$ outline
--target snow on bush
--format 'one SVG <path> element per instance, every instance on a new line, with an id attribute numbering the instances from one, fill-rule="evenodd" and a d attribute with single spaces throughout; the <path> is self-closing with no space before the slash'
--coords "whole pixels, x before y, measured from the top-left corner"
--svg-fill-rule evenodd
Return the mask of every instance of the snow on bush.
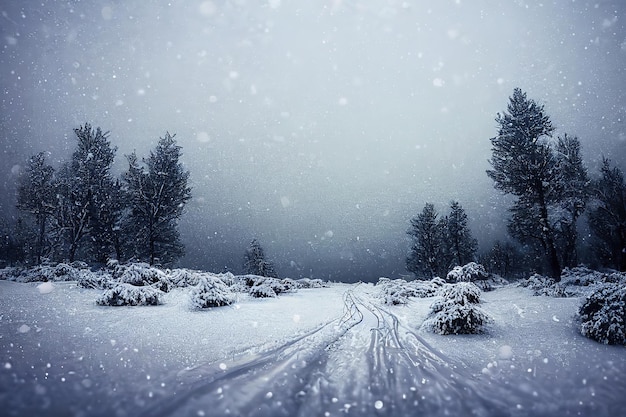
<path id="1" fill-rule="evenodd" d="M 91 289 L 107 289 L 111 288 L 117 284 L 117 281 L 114 281 L 111 275 L 103 271 L 98 271 L 85 274 L 82 274 L 77 283 L 79 287 Z"/>
<path id="2" fill-rule="evenodd" d="M 519 286 L 530 288 L 535 296 L 568 297 L 586 297 L 598 289 L 604 287 L 604 283 L 619 283 L 626 284 L 626 274 L 617 272 L 609 273 L 603 273 L 591 270 L 585 267 L 576 267 L 574 268 L 565 268 L 562 273 L 560 282 L 556 282 L 552 279 L 536 274 L 524 280 L 520 281 Z"/>
<path id="3" fill-rule="evenodd" d="M 296 291 L 299 287 L 298 283 L 294 280 L 290 278 L 286 278 L 281 280 L 281 285 L 285 288 L 285 292 L 291 292 Z"/>
<path id="4" fill-rule="evenodd" d="M 270 284 L 271 283 L 263 282 L 261 281 L 249 288 L 249 293 L 251 297 L 258 298 L 273 298 L 277 297 L 277 294 Z"/>
<path id="5" fill-rule="evenodd" d="M 134 286 L 153 286 L 164 292 L 169 292 L 173 286 L 166 273 L 157 268 L 151 266 L 145 263 L 134 263 L 121 267 L 117 271 L 117 273 L 121 272 L 121 275 L 119 279 L 120 282 L 130 284 Z"/>
<path id="6" fill-rule="evenodd" d="M 329 286 L 320 279 L 302 278 L 296 281 L 298 284 L 300 289 L 301 288 L 305 289 L 314 288 L 323 288 Z"/>
<path id="7" fill-rule="evenodd" d="M 447 275 L 446 280 L 451 283 L 462 282 L 471 282 L 478 286 L 482 291 L 491 291 L 497 286 L 505 285 L 509 282 L 498 276 L 494 276 L 488 273 L 483 265 L 473 262 L 471 262 L 463 266 L 455 266 Z"/>
<path id="8" fill-rule="evenodd" d="M 198 285 L 200 277 L 200 275 L 197 271 L 193 271 L 188 269 L 172 269 L 167 275 L 170 281 L 174 286 L 179 287 L 185 287 Z"/>
<path id="9" fill-rule="evenodd" d="M 604 344 L 626 345 L 626 287 L 622 284 L 608 283 L 597 289 L 587 297 L 578 312 L 581 324 L 581 333 L 585 336 Z"/>
<path id="10" fill-rule="evenodd" d="M 447 275 L 446 280 L 451 283 L 462 282 L 473 282 L 481 280 L 486 280 L 490 277 L 483 265 L 473 262 L 471 262 L 463 266 L 457 266 L 452 269 Z"/>
<path id="11" fill-rule="evenodd" d="M 256 298 L 263 298 L 274 297 L 286 291 L 286 287 L 282 283 L 280 279 L 260 276 L 256 275 L 245 275 L 237 277 L 239 280 L 245 282 L 250 295 Z"/>
<path id="12" fill-rule="evenodd" d="M 190 303 L 193 308 L 200 309 L 214 307 L 226 306 L 231 304 L 235 301 L 235 297 L 233 293 L 224 283 L 221 279 L 211 276 L 201 276 L 199 279 L 198 284 L 191 289 L 190 296 Z"/>
<path id="13" fill-rule="evenodd" d="M 391 305 L 402 305 L 407 304 L 411 293 L 405 280 L 400 279 L 392 280 L 382 277 L 375 286 L 380 287 L 380 291 L 378 297 L 384 304 Z"/>
<path id="14" fill-rule="evenodd" d="M 435 301 L 431 306 L 431 310 L 428 319 L 424 322 L 424 326 L 436 333 L 444 335 L 453 334 L 477 334 L 485 332 L 485 325 L 493 321 L 492 319 L 478 307 L 481 299 L 481 291 L 477 286 L 472 283 L 466 282 L 462 282 L 443 288 L 440 292 L 440 298 Z"/>
<path id="15" fill-rule="evenodd" d="M 408 286 L 411 291 L 411 297 L 422 298 L 426 298 L 434 296 L 446 285 L 445 281 L 443 279 L 436 277 L 431 280 L 427 281 L 421 280 L 416 280 L 408 282 Z"/>
<path id="16" fill-rule="evenodd" d="M 74 263 L 70 264 L 62 263 L 55 265 L 42 264 L 29 268 L 5 268 L 0 274 L 0 279 L 7 279 L 19 282 L 36 282 L 59 281 L 77 281 L 85 274 L 90 273 L 85 264 L 81 263 Z"/>
<path id="17" fill-rule="evenodd" d="M 428 281 L 419 280 L 409 281 L 402 279 L 398 279 L 392 280 L 385 277 L 381 277 L 375 286 L 381 289 L 377 296 L 384 304 L 391 305 L 403 305 L 408 303 L 409 298 L 413 297 L 420 298 L 425 298 L 433 296 L 445 285 L 445 282 L 439 278 Z"/>
<path id="18" fill-rule="evenodd" d="M 129 306 L 152 305 L 157 305 L 162 304 L 162 298 L 163 292 L 158 289 L 151 286 L 136 286 L 126 283 L 119 283 L 112 288 L 105 291 L 101 296 L 96 299 L 96 304 L 103 306 Z"/>

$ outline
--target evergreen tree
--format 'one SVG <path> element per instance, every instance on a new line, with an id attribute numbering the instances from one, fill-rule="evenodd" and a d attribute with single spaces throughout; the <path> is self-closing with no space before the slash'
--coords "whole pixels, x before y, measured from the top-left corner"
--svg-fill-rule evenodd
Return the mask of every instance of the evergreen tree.
<path id="1" fill-rule="evenodd" d="M 78 250 L 85 241 L 90 245 L 87 249 L 96 262 L 106 262 L 112 245 L 110 231 L 115 221 L 112 217 L 110 207 L 114 197 L 113 193 L 114 181 L 110 173 L 110 169 L 115 157 L 116 148 L 112 147 L 108 139 L 108 132 L 102 132 L 100 128 L 94 129 L 88 123 L 74 130 L 78 140 L 77 147 L 73 153 L 70 161 L 63 165 L 57 178 L 56 185 L 58 200 L 57 220 L 67 247 L 67 257 L 70 262 L 74 261 Z"/>
<path id="2" fill-rule="evenodd" d="M 433 204 L 427 203 L 420 214 L 410 220 L 411 224 L 408 234 L 411 236 L 412 242 L 409 254 L 406 261 L 406 267 L 409 272 L 413 273 L 418 277 L 432 278 L 436 276 L 445 274 L 447 265 L 444 259 L 444 251 L 443 236 L 445 228 L 445 219 L 439 219 Z"/>
<path id="3" fill-rule="evenodd" d="M 571 267 L 578 265 L 577 246 L 578 233 L 577 228 L 577 221 L 584 212 L 589 196 L 589 180 L 586 168 L 583 163 L 580 148 L 580 143 L 577 137 L 566 135 L 558 138 L 555 148 L 557 180 L 556 182 L 558 198 L 555 209 L 558 214 L 556 221 L 557 240 L 561 253 L 562 266 Z"/>
<path id="4" fill-rule="evenodd" d="M 467 214 L 461 205 L 456 201 L 450 202 L 450 214 L 447 216 L 445 224 L 445 241 L 446 251 L 449 259 L 448 268 L 450 269 L 455 266 L 462 266 L 475 260 L 475 256 L 477 248 L 477 241 L 474 239 L 467 223 Z"/>
<path id="5" fill-rule="evenodd" d="M 29 250 L 36 238 L 32 228 L 26 225 L 22 218 L 18 217 L 16 221 L 12 224 L 3 218 L 0 222 L 0 263 L 2 267 L 9 266 L 14 266 L 19 263 L 27 261 Z M 37 254 L 34 252 L 35 260 Z"/>
<path id="6" fill-rule="evenodd" d="M 521 89 L 516 88 L 511 96 L 506 112 L 497 115 L 496 121 L 499 127 L 498 134 L 492 140 L 492 156 L 490 163 L 493 169 L 487 171 L 488 176 L 493 179 L 495 188 L 519 198 L 513 208 L 513 218 L 508 227 L 514 236 L 523 239 L 535 239 L 541 245 L 548 260 L 550 274 L 555 280 L 560 280 L 560 264 L 556 246 L 556 234 L 549 216 L 549 207 L 557 199 L 556 172 L 556 160 L 547 140 L 552 134 L 554 128 L 549 118 L 544 112 L 544 107 L 529 99 Z"/>
<path id="7" fill-rule="evenodd" d="M 591 209 L 588 214 L 588 220 L 594 241 L 594 248 L 599 258 L 606 265 L 621 271 L 626 271 L 626 184 L 623 173 L 618 167 L 611 167 L 609 159 L 604 158 L 601 170 L 601 177 L 592 183 L 592 198 Z"/>
<path id="8" fill-rule="evenodd" d="M 246 251 L 244 257 L 244 270 L 246 274 L 249 274 L 267 277 L 277 278 L 278 276 L 275 270 L 272 262 L 266 259 L 264 251 L 257 239 L 253 239 L 249 247 Z"/>
<path id="9" fill-rule="evenodd" d="M 54 175 L 54 168 L 45 162 L 45 154 L 40 152 L 29 159 L 25 172 L 20 178 L 17 193 L 17 208 L 21 211 L 33 217 L 37 227 L 38 231 L 34 248 L 36 263 L 40 264 L 43 256 L 45 256 L 49 250 L 50 243 L 48 225 L 55 208 L 55 194 L 52 186 Z"/>
<path id="10" fill-rule="evenodd" d="M 130 205 L 130 210 L 126 223 L 134 239 L 134 253 L 136 257 L 146 260 L 152 265 L 156 263 L 169 264 L 181 257 L 185 253 L 177 228 L 179 219 L 187 202 L 191 197 L 191 190 L 188 186 L 189 173 L 180 162 L 181 147 L 177 145 L 173 135 L 166 133 L 165 137 L 161 138 L 149 157 L 140 164 L 135 153 L 126 156 L 130 167 L 123 178 Z"/>
<path id="11" fill-rule="evenodd" d="M 489 252 L 482 257 L 481 262 L 489 272 L 494 273 L 506 278 L 510 278 L 514 272 L 519 266 L 521 259 L 521 255 L 516 247 L 509 242 L 503 243 L 498 240 Z"/>

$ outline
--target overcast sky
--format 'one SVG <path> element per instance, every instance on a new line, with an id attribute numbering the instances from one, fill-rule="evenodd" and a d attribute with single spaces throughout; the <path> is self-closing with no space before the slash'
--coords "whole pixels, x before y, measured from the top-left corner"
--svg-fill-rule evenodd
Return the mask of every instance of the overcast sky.
<path id="1" fill-rule="evenodd" d="M 68 157 L 76 143 L 72 130 L 87 121 L 111 132 L 110 140 L 118 149 L 115 172 L 125 169 L 124 153 L 146 155 L 166 131 L 177 134 L 191 178 L 194 196 L 180 225 L 188 252 L 180 265 L 217 271 L 241 271 L 243 253 L 252 238 L 258 238 L 282 276 L 369 280 L 404 273 L 409 220 L 429 201 L 445 214 L 449 201 L 456 198 L 466 210 L 483 249 L 505 234 L 507 200 L 495 191 L 487 174 L 491 138 L 496 134 L 495 113 L 504 110 L 515 86 L 545 105 L 559 133 L 578 135 L 590 172 L 595 175 L 602 154 L 626 167 L 626 3 L 622 1 L 498 1 L 494 0 L 404 1 L 382 0 L 86 1 L 37 1 L 5 0 L 0 4 L 1 163 L 5 214 L 14 205 L 13 186 L 27 156 L 45 150 L 55 166 Z"/>

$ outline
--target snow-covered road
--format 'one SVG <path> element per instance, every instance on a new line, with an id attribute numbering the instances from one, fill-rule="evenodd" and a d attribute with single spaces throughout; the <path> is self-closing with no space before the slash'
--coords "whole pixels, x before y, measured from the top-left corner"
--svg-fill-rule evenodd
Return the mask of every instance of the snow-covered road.
<path id="1" fill-rule="evenodd" d="M 232 363 L 224 362 L 196 368 L 176 377 L 176 383 L 167 385 L 177 387 L 175 396 L 167 396 L 152 406 L 144 415 L 164 417 L 185 416 L 340 416 L 348 414 L 354 416 L 463 415 L 496 416 L 509 414 L 510 405 L 499 401 L 493 391 L 499 388 L 474 382 L 472 376 L 463 372 L 454 362 L 437 352 L 420 337 L 409 329 L 402 329 L 398 317 L 375 302 L 372 298 L 349 289 L 344 294 L 344 315 L 304 335 L 259 355 L 244 357 Z M 506 393 L 508 400 L 513 399 L 509 388 Z"/>
<path id="2" fill-rule="evenodd" d="M 484 294 L 483 309 L 495 320 L 486 335 L 439 336 L 421 328 L 433 299 L 412 299 L 407 306 L 384 306 L 376 296 L 378 289 L 370 284 L 354 285 L 336 284 L 328 288 L 305 290 L 262 301 L 244 296 L 232 306 L 200 311 L 190 310 L 184 288 L 167 294 L 164 305 L 156 307 L 99 307 L 94 301 L 101 291 L 78 288 L 75 283 L 55 283 L 43 292 L 36 285 L 0 281 L 0 415 L 15 416 L 194 416 L 442 416 L 549 416 L 554 415 L 617 416 L 626 408 L 626 351 L 621 346 L 605 346 L 580 336 L 573 317 L 580 300 L 531 296 L 527 289 L 508 287 Z"/>

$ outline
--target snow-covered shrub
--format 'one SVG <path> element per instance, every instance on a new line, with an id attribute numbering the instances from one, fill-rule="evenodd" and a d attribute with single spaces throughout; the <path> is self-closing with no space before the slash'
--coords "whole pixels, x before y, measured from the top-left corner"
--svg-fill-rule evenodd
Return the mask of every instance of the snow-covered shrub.
<path id="1" fill-rule="evenodd" d="M 445 285 L 445 282 L 439 278 L 428 281 L 419 280 L 409 281 L 402 279 L 398 279 L 392 280 L 385 277 L 381 277 L 375 286 L 380 289 L 378 297 L 384 304 L 393 305 L 407 304 L 410 297 L 425 298 L 433 296 Z"/>
<path id="2" fill-rule="evenodd" d="M 200 276 L 198 272 L 187 269 L 173 269 L 167 273 L 168 278 L 172 284 L 177 287 L 183 287 L 194 286 L 198 284 Z"/>
<path id="3" fill-rule="evenodd" d="M 235 285 L 237 282 L 235 275 L 230 272 L 224 272 L 226 273 L 213 274 L 215 277 L 220 279 L 225 285 L 230 287 L 231 286 Z"/>
<path id="4" fill-rule="evenodd" d="M 22 273 L 22 269 L 17 267 L 5 267 L 7 268 L 0 269 L 0 280 L 3 280 L 16 281 Z"/>
<path id="5" fill-rule="evenodd" d="M 119 283 L 112 288 L 105 291 L 101 296 L 96 299 L 96 304 L 104 306 L 128 306 L 151 305 L 157 305 L 162 304 L 162 298 L 163 292 L 151 286 L 136 286 L 126 283 Z"/>
<path id="6" fill-rule="evenodd" d="M 297 282 L 300 288 L 306 289 L 311 288 L 322 288 L 327 287 L 327 284 L 323 283 L 325 282 L 320 279 L 302 278 L 297 280 Z"/>
<path id="7" fill-rule="evenodd" d="M 261 281 L 249 288 L 248 292 L 252 297 L 259 298 L 272 298 L 277 297 L 277 294 L 270 284 L 270 283 Z"/>
<path id="8" fill-rule="evenodd" d="M 525 287 L 530 289 L 536 292 L 552 286 L 556 283 L 552 278 L 550 278 L 537 274 L 533 274 L 528 278 L 520 280 L 518 284 L 519 287 Z"/>
<path id="9" fill-rule="evenodd" d="M 119 279 L 120 282 L 130 284 L 134 286 L 153 286 L 164 292 L 169 292 L 173 286 L 167 275 L 161 270 L 144 263 L 133 263 L 123 267 L 123 271 Z"/>
<path id="10" fill-rule="evenodd" d="M 190 303 L 192 307 L 198 309 L 224 306 L 232 304 L 235 300 L 235 296 L 232 292 L 219 278 L 210 276 L 201 276 L 199 280 L 198 284 L 191 289 L 190 296 Z"/>
<path id="11" fill-rule="evenodd" d="M 466 282 L 462 282 L 443 288 L 440 292 L 440 298 L 433 302 L 429 316 L 424 323 L 425 326 L 436 333 L 444 335 L 451 334 L 474 334 L 483 333 L 486 324 L 492 322 L 492 319 L 478 307 L 481 297 L 481 291 L 476 285 Z"/>
<path id="12" fill-rule="evenodd" d="M 272 297 L 280 294 L 286 291 L 285 287 L 282 283 L 280 279 L 260 276 L 254 275 L 247 275 L 243 277 L 246 283 L 249 288 L 249 293 L 253 296 L 258 298 L 267 297 Z M 265 290 L 259 290 L 260 287 L 267 287 L 271 289 L 274 295 L 263 295 Z M 249 285 L 250 282 L 253 285 Z"/>
<path id="13" fill-rule="evenodd" d="M 444 280 L 436 277 L 431 280 L 427 281 L 421 280 L 416 280 L 408 282 L 407 285 L 410 290 L 410 296 L 418 298 L 426 298 L 431 297 L 437 294 L 440 289 L 443 288 L 446 284 Z"/>
<path id="14" fill-rule="evenodd" d="M 391 280 L 387 278 L 380 278 L 376 286 L 381 288 L 378 297 L 384 304 L 391 305 L 402 305 L 407 304 L 411 293 L 412 293 L 408 287 L 407 282 L 401 279 L 395 280 Z"/>
<path id="15" fill-rule="evenodd" d="M 602 277 L 603 282 L 608 283 L 619 283 L 626 284 L 626 272 L 615 272 L 608 274 L 604 274 L 603 279 Z"/>
<path id="16" fill-rule="evenodd" d="M 592 270 L 583 266 L 571 268 L 566 268 L 562 270 L 561 277 L 561 282 L 565 285 L 588 286 L 596 283 L 602 280 L 603 274 L 597 271 Z"/>
<path id="17" fill-rule="evenodd" d="M 581 325 L 581 333 L 585 336 L 605 344 L 609 344 L 626 345 L 626 286 L 618 284 L 606 284 L 599 288 L 586 298 L 579 310 L 579 314 Z"/>
<path id="18" fill-rule="evenodd" d="M 285 290 L 285 292 L 291 292 L 296 291 L 299 287 L 298 283 L 294 280 L 290 278 L 286 278 L 281 280 L 281 283 Z"/>
<path id="19" fill-rule="evenodd" d="M 591 270 L 585 267 L 576 267 L 574 268 L 565 268 L 562 273 L 560 282 L 556 282 L 552 279 L 535 274 L 525 280 L 521 281 L 518 285 L 532 289 L 534 295 L 539 296 L 564 297 L 584 297 L 588 296 L 599 288 L 603 287 L 605 283 L 626 283 L 626 275 L 614 272 L 609 274 Z"/>
<path id="20" fill-rule="evenodd" d="M 488 279 L 489 275 L 483 265 L 473 262 L 471 262 L 463 266 L 457 266 L 452 269 L 447 275 L 446 280 L 451 283 L 462 282 L 474 282 Z"/>
<path id="21" fill-rule="evenodd" d="M 446 280 L 451 283 L 462 282 L 471 282 L 478 286 L 482 291 L 491 291 L 495 287 L 508 284 L 508 282 L 500 277 L 495 277 L 488 273 L 483 265 L 473 262 L 471 262 L 463 266 L 455 266 L 447 275 Z"/>
<path id="22" fill-rule="evenodd" d="M 107 289 L 111 288 L 117 284 L 113 279 L 111 275 L 103 271 L 96 272 L 88 273 L 81 274 L 80 278 L 79 278 L 77 283 L 79 287 L 91 289 Z"/>

